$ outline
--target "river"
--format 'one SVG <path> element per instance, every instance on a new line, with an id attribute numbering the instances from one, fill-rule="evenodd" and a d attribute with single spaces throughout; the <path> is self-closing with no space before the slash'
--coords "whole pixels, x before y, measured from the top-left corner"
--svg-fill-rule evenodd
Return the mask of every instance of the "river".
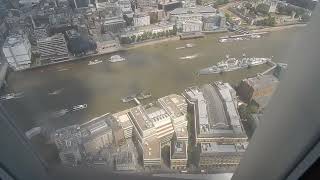
<path id="1" fill-rule="evenodd" d="M 173 93 L 181 93 L 186 87 L 208 83 L 218 80 L 222 80 L 235 84 L 245 77 L 252 76 L 268 67 L 267 65 L 221 74 L 199 76 L 195 73 L 200 69 L 215 64 L 228 54 L 233 57 L 239 57 L 245 52 L 247 56 L 266 57 L 274 56 L 274 61 L 287 62 L 283 58 L 293 42 L 296 35 L 303 28 L 296 28 L 273 32 L 265 37 L 260 39 L 248 41 L 242 41 L 231 43 L 217 43 L 218 37 L 226 34 L 217 34 L 209 35 L 202 39 L 170 41 L 150 46 L 141 47 L 118 53 L 123 57 L 127 58 L 127 62 L 113 63 L 104 63 L 88 66 L 89 58 L 82 60 L 70 62 L 19 72 L 10 73 L 8 77 L 8 87 L 5 92 L 24 92 L 24 98 L 5 101 L 3 104 L 15 119 L 17 124 L 25 131 L 35 126 L 45 126 L 53 129 L 76 123 L 83 123 L 96 116 L 110 112 L 116 112 L 135 105 L 131 103 L 125 104 L 120 101 L 122 97 L 141 90 L 147 90 L 151 92 L 154 99 Z M 87 104 L 88 108 L 81 110 L 64 114 L 58 111 L 69 109 L 78 104 Z M 197 54 L 197 58 L 190 60 L 180 60 L 178 57 Z M 184 46 L 188 42 L 196 45 L 192 48 L 176 50 L 176 47 Z M 59 95 L 48 95 L 48 93 L 60 89 Z M 93 59 L 107 59 L 112 55 L 104 55 Z M 141 102 L 146 103 L 153 99 Z"/>

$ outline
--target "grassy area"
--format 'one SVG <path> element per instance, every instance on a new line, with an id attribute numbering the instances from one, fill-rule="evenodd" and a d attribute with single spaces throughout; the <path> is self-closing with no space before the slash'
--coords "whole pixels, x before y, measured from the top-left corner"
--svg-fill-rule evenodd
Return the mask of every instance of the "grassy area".
<path id="1" fill-rule="evenodd" d="M 254 132 L 254 129 L 252 125 L 253 119 L 252 114 L 257 113 L 258 111 L 258 107 L 253 103 L 249 103 L 248 105 L 244 105 L 244 104 L 239 106 L 239 112 L 240 116 L 243 121 L 242 122 L 244 128 L 249 139 L 251 138 Z"/>

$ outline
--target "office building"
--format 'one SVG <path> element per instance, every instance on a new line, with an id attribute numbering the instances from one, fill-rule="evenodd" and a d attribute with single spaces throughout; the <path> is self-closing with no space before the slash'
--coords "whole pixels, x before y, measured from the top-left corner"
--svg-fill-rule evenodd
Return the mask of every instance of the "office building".
<path id="1" fill-rule="evenodd" d="M 74 165 L 81 161 L 82 157 L 80 152 L 79 145 L 81 144 L 81 140 L 82 136 L 81 135 L 80 126 L 78 125 L 74 125 L 56 130 L 55 134 L 54 135 L 54 141 L 59 151 L 59 157 L 63 164 L 69 164 Z"/>
<path id="2" fill-rule="evenodd" d="M 119 6 L 122 12 L 126 14 L 128 12 L 132 12 L 132 9 L 130 0 L 119 0 L 118 3 Z"/>
<path id="3" fill-rule="evenodd" d="M 272 75 L 258 75 L 258 76 L 242 80 L 240 84 L 238 89 L 238 93 L 243 100 L 248 103 L 252 102 L 253 100 L 258 104 L 260 108 L 265 108 L 268 103 L 271 97 L 275 91 L 279 83 L 278 79 Z"/>
<path id="4" fill-rule="evenodd" d="M 157 7 L 157 0 L 137 0 L 136 3 L 138 8 L 151 7 Z"/>
<path id="5" fill-rule="evenodd" d="M 200 155 L 199 166 L 200 167 L 204 169 L 208 169 L 226 167 L 235 167 L 239 164 L 242 157 L 247 147 L 248 143 L 233 143 L 229 144 L 213 142 L 204 142 L 206 143 L 201 143 L 200 147 L 201 149 Z"/>
<path id="6" fill-rule="evenodd" d="M 98 153 L 101 149 L 113 143 L 113 134 L 111 126 L 106 122 L 107 120 L 105 116 L 104 117 L 100 117 L 91 121 L 91 122 L 85 124 L 81 126 L 82 142 L 82 144 L 84 148 L 86 154 L 94 155 Z"/>
<path id="7" fill-rule="evenodd" d="M 146 14 L 142 13 L 136 13 L 135 15 L 134 13 L 133 19 L 133 23 L 135 27 L 144 26 L 150 25 L 150 16 Z"/>
<path id="8" fill-rule="evenodd" d="M 7 37 L 3 45 L 3 50 L 4 56 L 10 67 L 14 70 L 20 70 L 25 69 L 30 67 L 31 61 L 31 45 L 27 37 L 23 35 L 17 35 L 11 35 Z"/>
<path id="9" fill-rule="evenodd" d="M 66 42 L 63 34 L 60 33 L 53 36 L 42 39 L 40 39 L 37 41 L 37 45 L 40 53 L 40 59 L 41 63 L 46 64 L 53 62 L 64 60 L 69 58 L 69 54 Z"/>
<path id="10" fill-rule="evenodd" d="M 19 4 L 25 6 L 30 6 L 35 5 L 40 3 L 40 0 L 19 0 Z"/>
<path id="11" fill-rule="evenodd" d="M 202 21 L 196 20 L 190 20 L 182 22 L 182 32 L 198 32 L 202 31 L 202 27 L 203 25 Z"/>
<path id="12" fill-rule="evenodd" d="M 129 110 L 126 110 L 113 114 L 113 116 L 117 121 L 120 125 L 124 131 L 124 135 L 126 139 L 128 139 L 132 137 L 132 130 L 133 128 L 132 121 L 128 113 L 129 113 Z"/>
<path id="13" fill-rule="evenodd" d="M 183 28 L 183 24 L 186 24 L 186 30 L 191 29 L 197 29 L 195 24 L 193 28 L 192 27 L 191 23 L 198 24 L 198 20 L 202 22 L 202 18 L 211 16 L 216 15 L 216 9 L 215 9 L 211 7 L 206 7 L 200 6 L 198 7 L 180 8 L 174 9 L 174 10 L 170 12 L 170 21 L 176 24 L 177 28 L 179 29 Z M 190 23 L 186 23 L 189 21 L 190 21 Z"/>
<path id="14" fill-rule="evenodd" d="M 175 134 L 178 134 L 179 138 L 183 141 L 187 140 L 186 123 L 186 111 L 187 105 L 183 97 L 178 95 L 173 94 L 159 99 L 155 103 L 142 106 L 140 105 L 130 109 L 128 113 L 132 121 L 134 126 L 133 133 L 133 137 L 137 142 L 137 148 L 139 153 L 143 158 L 143 163 L 145 167 L 159 167 L 161 164 L 161 146 L 170 142 Z M 178 133 L 175 132 L 176 129 Z"/>
<path id="15" fill-rule="evenodd" d="M 93 36 L 93 40 L 95 41 L 97 45 L 97 49 L 96 50 L 100 53 L 107 53 L 116 51 L 120 49 L 120 45 L 118 41 L 109 34 L 100 34 L 100 33 Z"/>
<path id="16" fill-rule="evenodd" d="M 33 36 L 35 40 L 44 39 L 42 38 L 47 38 L 48 36 L 48 27 L 49 26 L 43 25 L 39 27 L 36 27 L 33 31 Z"/>
<path id="17" fill-rule="evenodd" d="M 148 9 L 147 12 L 150 17 L 150 23 L 153 24 L 158 22 L 164 19 L 165 19 L 165 14 L 164 10 L 161 10 L 154 8 L 150 9 Z"/>
<path id="18" fill-rule="evenodd" d="M 240 121 L 240 117 L 238 113 L 237 106 L 236 93 L 234 89 L 228 83 L 216 82 L 213 85 L 207 84 L 201 87 L 201 89 L 194 87 L 189 88 L 185 90 L 184 94 L 188 101 L 194 108 L 194 126 L 196 141 L 197 143 L 206 142 L 221 142 L 228 143 L 245 142 L 247 141 L 247 137 Z"/>
<path id="19" fill-rule="evenodd" d="M 187 8 L 188 7 L 195 7 L 196 5 L 196 0 L 185 0 L 182 5 L 184 5 L 182 6 Z"/>
<path id="20" fill-rule="evenodd" d="M 187 145 L 186 141 L 172 141 L 170 145 L 170 168 L 172 169 L 179 170 L 183 170 L 187 168 L 187 162 L 188 158 Z"/>
<path id="21" fill-rule="evenodd" d="M 210 16 L 204 17 L 202 18 L 203 24 L 203 31 L 211 31 L 222 30 L 226 29 L 226 19 L 223 13 L 217 13 L 217 14 Z"/>
<path id="22" fill-rule="evenodd" d="M 115 33 L 119 33 L 123 30 L 122 29 L 126 27 L 126 23 L 124 19 L 121 17 L 113 17 L 111 18 L 106 18 L 103 22 L 102 28 L 103 32 L 108 33 L 108 32 Z"/>
<path id="23" fill-rule="evenodd" d="M 136 166 L 134 162 L 135 158 L 136 158 L 133 153 L 129 151 L 124 151 L 126 152 L 121 152 L 117 153 L 117 154 L 115 158 L 115 164 L 116 170 L 121 171 L 135 170 L 136 168 Z"/>
<path id="24" fill-rule="evenodd" d="M 158 9 L 164 10 L 165 13 L 166 11 L 166 13 L 178 8 L 181 8 L 182 6 L 182 2 L 180 1 L 160 1 L 158 5 Z"/>
<path id="25" fill-rule="evenodd" d="M 84 8 L 89 7 L 90 1 L 91 0 L 72 0 L 70 1 L 73 7 L 76 8 Z"/>

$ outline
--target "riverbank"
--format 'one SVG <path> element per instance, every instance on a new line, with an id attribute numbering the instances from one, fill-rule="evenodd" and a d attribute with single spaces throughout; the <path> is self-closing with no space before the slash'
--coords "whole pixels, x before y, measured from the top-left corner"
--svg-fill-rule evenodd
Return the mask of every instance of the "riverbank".
<path id="1" fill-rule="evenodd" d="M 273 27 L 266 27 L 259 29 L 252 29 L 253 32 L 259 32 L 270 31 L 268 32 L 279 31 L 284 30 L 297 27 L 304 27 L 308 24 L 294 24 L 292 25 L 277 26 Z"/>
<path id="2" fill-rule="evenodd" d="M 171 37 L 162 39 L 152 40 L 139 43 L 138 43 L 127 45 L 122 46 L 127 50 L 134 49 L 140 47 L 152 45 L 165 42 L 171 41 L 175 41 L 180 40 L 179 36 L 175 36 Z"/>

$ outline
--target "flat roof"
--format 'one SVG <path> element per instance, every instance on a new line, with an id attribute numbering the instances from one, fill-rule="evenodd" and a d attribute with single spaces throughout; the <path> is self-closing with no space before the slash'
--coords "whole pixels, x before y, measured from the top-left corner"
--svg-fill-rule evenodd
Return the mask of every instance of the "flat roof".
<path id="1" fill-rule="evenodd" d="M 187 112 L 187 104 L 185 99 L 183 96 L 175 94 L 171 94 L 171 95 L 166 96 L 158 99 L 158 101 L 168 113 L 168 114 L 174 118 L 179 117 L 186 114 Z"/>
<path id="2" fill-rule="evenodd" d="M 129 128 L 133 126 L 131 120 L 131 119 L 128 113 L 131 111 L 128 108 L 127 110 L 121 111 L 112 115 L 121 126 L 124 129 Z"/>
<path id="3" fill-rule="evenodd" d="M 187 145 L 185 141 L 175 141 L 177 142 L 172 142 L 170 148 L 171 146 L 171 157 L 169 158 L 174 159 L 187 159 Z"/>
<path id="4" fill-rule="evenodd" d="M 216 9 L 212 7 L 198 6 L 197 7 L 193 7 L 181 8 L 177 8 L 170 12 L 170 15 L 175 15 L 186 14 L 205 13 L 216 13 Z"/>
<path id="5" fill-rule="evenodd" d="M 212 142 L 208 143 L 201 143 L 201 153 L 230 153 L 245 152 L 245 151 L 247 147 L 247 143 L 243 143 L 229 144 L 220 144 L 215 142 Z"/>
<path id="6" fill-rule="evenodd" d="M 260 75 L 255 77 L 249 78 L 242 80 L 244 81 L 251 86 L 256 90 L 265 88 L 269 86 L 276 86 L 279 82 L 279 81 L 275 76 L 271 75 Z"/>
<path id="7" fill-rule="evenodd" d="M 207 84 L 202 86 L 200 91 L 198 87 L 192 87 L 185 90 L 186 97 L 195 104 L 196 112 L 196 121 L 197 125 L 196 129 L 198 137 L 202 138 L 203 137 L 245 137 L 245 133 L 241 125 L 240 121 L 240 117 L 238 113 L 235 96 L 236 95 L 234 89 L 227 83 L 215 82 L 214 85 Z"/>
<path id="8" fill-rule="evenodd" d="M 138 124 L 141 129 L 142 130 L 146 130 L 150 128 L 154 127 L 154 126 L 150 119 L 147 117 L 143 107 L 140 105 L 130 109 L 130 112 L 132 116 L 134 121 Z"/>
<path id="9" fill-rule="evenodd" d="M 161 148 L 159 139 L 155 138 L 150 138 L 146 140 L 145 139 L 143 146 L 143 158 L 146 159 L 160 159 L 161 157 L 160 152 L 161 154 Z"/>
<path id="10" fill-rule="evenodd" d="M 188 130 L 186 126 L 179 126 L 181 127 L 176 127 L 174 128 L 177 138 L 182 138 L 187 137 L 188 139 Z"/>

